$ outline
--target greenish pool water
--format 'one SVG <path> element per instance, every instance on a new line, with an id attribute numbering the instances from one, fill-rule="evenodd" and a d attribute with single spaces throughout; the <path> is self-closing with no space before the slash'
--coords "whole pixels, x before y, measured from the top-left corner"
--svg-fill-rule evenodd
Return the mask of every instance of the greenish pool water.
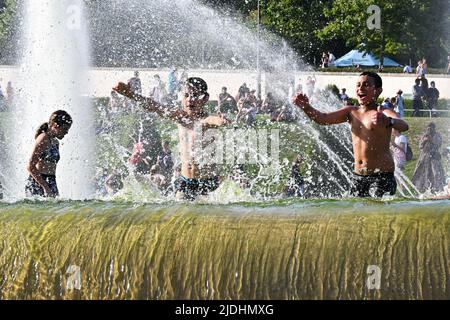
<path id="1" fill-rule="evenodd" d="M 294 201 L 251 202 L 222 205 L 168 202 L 159 204 L 92 201 L 31 202 L 0 203 L 0 299 L 450 299 L 450 201 L 395 200 L 391 201 L 363 200 L 309 200 Z M 377 273 L 368 272 L 368 266 L 377 266 Z"/>

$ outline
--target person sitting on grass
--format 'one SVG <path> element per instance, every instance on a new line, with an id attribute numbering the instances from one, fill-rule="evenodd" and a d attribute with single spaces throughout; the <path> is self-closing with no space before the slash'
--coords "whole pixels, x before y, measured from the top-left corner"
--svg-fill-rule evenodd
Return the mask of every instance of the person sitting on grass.
<path id="1" fill-rule="evenodd" d="M 281 109 L 277 117 L 276 121 L 279 122 L 291 122 L 295 121 L 295 118 L 292 112 L 291 108 L 289 104 L 286 104 L 282 105 Z"/>
<path id="2" fill-rule="evenodd" d="M 236 101 L 233 96 L 227 92 L 227 87 L 222 87 L 222 91 L 219 95 L 218 104 L 217 108 L 218 112 L 229 113 L 235 113 L 237 110 L 237 105 Z"/>
<path id="3" fill-rule="evenodd" d="M 243 123 L 247 126 L 253 126 L 256 120 L 256 114 L 257 112 L 256 107 L 252 102 L 251 100 L 245 99 L 240 101 L 240 106 L 239 111 L 236 117 L 236 123 Z"/>

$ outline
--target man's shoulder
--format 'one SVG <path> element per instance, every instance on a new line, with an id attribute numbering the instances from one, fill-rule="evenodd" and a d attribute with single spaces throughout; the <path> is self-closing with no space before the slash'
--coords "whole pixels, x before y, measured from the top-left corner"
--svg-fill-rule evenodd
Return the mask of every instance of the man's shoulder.
<path id="1" fill-rule="evenodd" d="M 345 106 L 339 109 L 338 111 L 343 112 L 346 114 L 348 122 L 349 121 L 351 121 L 352 117 L 352 116 L 357 114 L 359 110 L 359 107 L 349 105 L 351 106 Z"/>

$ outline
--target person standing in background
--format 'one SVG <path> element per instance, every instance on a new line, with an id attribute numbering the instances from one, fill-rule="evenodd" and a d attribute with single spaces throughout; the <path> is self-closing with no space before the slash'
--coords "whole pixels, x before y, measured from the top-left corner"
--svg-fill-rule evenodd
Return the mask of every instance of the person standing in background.
<path id="1" fill-rule="evenodd" d="M 422 74 L 425 78 L 428 72 L 428 66 L 427 62 L 425 58 L 423 58 L 422 61 Z"/>
<path id="2" fill-rule="evenodd" d="M 9 108 L 11 108 L 13 104 L 14 98 L 14 90 L 12 86 L 12 82 L 10 81 L 8 81 L 6 91 L 7 104 Z"/>
<path id="3" fill-rule="evenodd" d="M 419 191 L 423 193 L 427 191 L 434 193 L 440 192 L 443 190 L 445 183 L 445 174 L 441 159 L 441 155 L 440 151 L 442 144 L 442 136 L 437 132 L 435 123 L 431 122 L 427 126 L 425 134 L 422 136 L 420 144 L 420 153 L 413 176 L 412 181 Z"/>
<path id="4" fill-rule="evenodd" d="M 0 112 L 6 111 L 7 109 L 6 97 L 4 96 L 1 86 L 0 87 Z"/>
<path id="5" fill-rule="evenodd" d="M 397 170 L 403 171 L 405 167 L 407 159 L 406 160 L 407 144 L 407 138 L 403 135 L 400 133 L 402 132 L 396 129 L 392 130 L 393 139 L 394 139 L 391 143 L 394 159 L 395 166 Z"/>
<path id="6" fill-rule="evenodd" d="M 336 59 L 334 55 L 331 51 L 328 51 L 329 66 L 333 66 L 334 64 L 334 62 Z"/>
<path id="7" fill-rule="evenodd" d="M 439 90 L 435 87 L 435 82 L 433 81 L 430 82 L 430 87 L 428 90 L 428 106 L 430 110 L 436 110 L 436 109 L 438 105 L 438 101 L 440 94 Z"/>
<path id="8" fill-rule="evenodd" d="M 413 97 L 412 102 L 412 106 L 414 110 L 412 115 L 413 117 L 418 116 L 419 116 L 420 111 L 423 107 L 422 98 L 424 95 L 422 88 L 420 85 L 420 80 L 421 79 L 417 78 L 415 80 L 415 84 L 412 89 L 412 95 Z"/>
<path id="9" fill-rule="evenodd" d="M 142 88 L 141 81 L 139 77 L 139 71 L 135 71 L 134 73 L 134 77 L 130 78 L 129 82 L 131 90 L 135 93 L 133 94 L 142 94 Z"/>
<path id="10" fill-rule="evenodd" d="M 167 86 L 167 92 L 169 97 L 172 101 L 177 99 L 176 94 L 177 94 L 178 82 L 178 77 L 177 79 L 178 73 L 177 68 L 173 68 L 169 73 L 168 75 Z"/>
<path id="11" fill-rule="evenodd" d="M 396 97 L 395 106 L 396 104 L 396 110 L 395 110 L 398 114 L 400 118 L 403 118 L 404 116 L 404 100 L 403 95 L 402 97 L 403 92 L 402 90 L 398 90 Z"/>

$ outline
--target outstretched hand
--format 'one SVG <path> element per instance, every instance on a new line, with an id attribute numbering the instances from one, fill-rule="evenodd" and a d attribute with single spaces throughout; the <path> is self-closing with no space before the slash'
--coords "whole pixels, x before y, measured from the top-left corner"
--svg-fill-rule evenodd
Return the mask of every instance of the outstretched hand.
<path id="1" fill-rule="evenodd" d="M 126 84 L 122 82 L 119 82 L 114 88 L 113 86 L 113 90 L 122 95 L 131 99 L 135 99 L 135 95 L 132 91 L 130 87 L 130 84 Z"/>
<path id="2" fill-rule="evenodd" d="M 303 94 L 297 94 L 293 99 L 293 104 L 303 109 L 304 107 L 309 106 L 309 100 L 307 96 Z"/>
<path id="3" fill-rule="evenodd" d="M 382 107 L 380 106 L 377 107 L 377 112 L 372 114 L 371 119 L 372 122 L 374 126 L 382 125 L 387 127 L 389 124 L 388 118 L 382 111 Z"/>

